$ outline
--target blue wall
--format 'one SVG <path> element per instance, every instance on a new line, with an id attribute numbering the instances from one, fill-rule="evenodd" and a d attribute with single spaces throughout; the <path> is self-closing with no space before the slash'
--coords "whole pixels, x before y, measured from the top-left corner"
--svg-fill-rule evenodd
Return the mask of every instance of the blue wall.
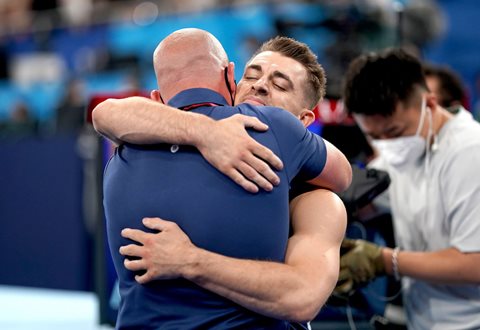
<path id="1" fill-rule="evenodd" d="M 0 249 L 2 253 L 2 265 L 0 269 L 0 284 L 19 285 L 76 290 L 86 290 L 91 287 L 90 252 L 91 246 L 82 217 L 82 162 L 76 152 L 76 139 L 73 135 L 68 137 L 31 138 L 14 141 L 0 141 L 0 221 L 1 225 L 0 236 Z"/>

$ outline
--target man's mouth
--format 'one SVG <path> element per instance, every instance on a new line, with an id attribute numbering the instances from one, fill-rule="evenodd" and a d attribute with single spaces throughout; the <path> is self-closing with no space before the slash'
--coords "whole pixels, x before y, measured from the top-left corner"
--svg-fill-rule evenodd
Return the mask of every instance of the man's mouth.
<path id="1" fill-rule="evenodd" d="M 249 96 L 245 98 L 244 102 L 247 103 L 254 105 L 258 105 L 263 106 L 265 105 L 265 101 L 260 98 L 253 96 Z"/>

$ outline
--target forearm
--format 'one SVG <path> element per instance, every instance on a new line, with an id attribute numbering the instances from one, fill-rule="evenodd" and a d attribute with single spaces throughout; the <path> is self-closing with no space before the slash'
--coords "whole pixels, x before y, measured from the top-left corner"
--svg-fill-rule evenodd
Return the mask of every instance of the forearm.
<path id="1" fill-rule="evenodd" d="M 400 275 L 433 282 L 447 284 L 480 284 L 480 265 L 480 253 L 463 253 L 455 248 L 449 248 L 447 249 L 431 252 L 400 251 L 397 258 L 398 268 Z M 393 275 L 392 264 L 392 249 L 384 248 L 382 251 L 387 273 Z"/>
<path id="2" fill-rule="evenodd" d="M 131 97 L 124 99 L 109 99 L 103 102 L 96 107 L 93 112 L 93 123 L 95 128 L 98 132 L 116 143 L 120 143 L 125 142 L 135 144 L 174 143 L 179 144 L 197 145 L 196 144 L 202 126 L 206 131 L 213 120 L 205 116 L 194 113 L 182 111 L 151 100 L 146 98 L 138 97 Z"/>
<path id="3" fill-rule="evenodd" d="M 285 264 L 272 262 L 247 260 L 230 258 L 201 249 L 196 249 L 193 257 L 195 261 L 187 266 L 183 274 L 184 277 L 207 289 L 239 304 L 248 309 L 270 317 L 295 321 L 307 321 L 319 311 L 309 311 L 310 306 L 317 305 L 307 300 L 313 296 L 311 292 L 312 288 L 308 284 L 305 274 L 291 266 Z"/>

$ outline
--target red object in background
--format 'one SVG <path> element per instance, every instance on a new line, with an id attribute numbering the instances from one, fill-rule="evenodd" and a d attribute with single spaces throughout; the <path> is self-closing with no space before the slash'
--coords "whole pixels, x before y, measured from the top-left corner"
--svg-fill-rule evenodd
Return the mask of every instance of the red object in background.
<path id="1" fill-rule="evenodd" d="M 342 100 L 332 99 L 322 99 L 313 110 L 316 118 L 321 125 L 340 125 L 351 126 L 355 125 L 353 117 L 349 115 L 345 108 Z"/>
<path id="2" fill-rule="evenodd" d="M 106 100 L 110 98 L 119 99 L 130 97 L 134 96 L 149 97 L 149 95 L 142 91 L 135 91 L 131 92 L 114 93 L 108 94 L 100 94 L 94 95 L 91 97 L 86 110 L 86 122 L 92 124 L 92 114 L 93 110 L 97 105 Z"/>

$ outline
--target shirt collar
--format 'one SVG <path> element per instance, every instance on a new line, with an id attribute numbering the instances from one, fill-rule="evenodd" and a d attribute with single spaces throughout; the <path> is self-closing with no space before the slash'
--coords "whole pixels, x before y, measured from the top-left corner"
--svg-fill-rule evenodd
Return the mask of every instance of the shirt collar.
<path id="1" fill-rule="evenodd" d="M 223 106 L 228 104 L 224 97 L 218 93 L 212 90 L 204 88 L 193 88 L 182 91 L 169 100 L 168 105 L 177 108 L 182 108 L 196 104 L 207 103 L 214 103 Z"/>

